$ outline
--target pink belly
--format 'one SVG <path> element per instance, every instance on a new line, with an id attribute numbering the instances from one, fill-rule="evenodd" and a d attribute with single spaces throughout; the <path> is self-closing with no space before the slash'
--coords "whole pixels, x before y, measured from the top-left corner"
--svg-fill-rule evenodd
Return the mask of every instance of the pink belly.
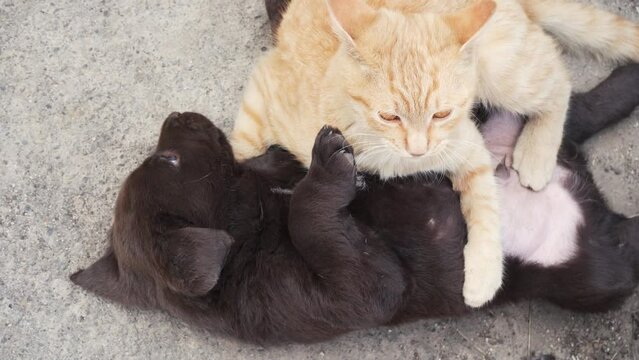
<path id="1" fill-rule="evenodd" d="M 564 181 L 572 175 L 566 168 L 557 166 L 551 181 L 545 189 L 539 192 L 534 192 L 520 185 L 517 173 L 513 169 L 508 169 L 509 176 L 501 176 L 497 179 L 499 186 L 501 205 L 503 246 L 506 256 L 515 257 L 526 263 L 532 263 L 547 267 L 559 265 L 571 259 L 576 254 L 578 230 L 583 221 L 583 214 L 578 204 L 567 189 Z M 486 145 L 493 155 L 497 166 L 505 157 L 512 158 L 515 144 L 523 123 L 517 115 L 505 112 L 492 115 L 482 129 Z"/>
<path id="2" fill-rule="evenodd" d="M 583 221 L 583 214 L 578 204 L 564 186 L 565 179 L 571 175 L 568 170 L 558 166 L 555 170 L 552 181 L 545 189 L 539 192 L 534 192 L 521 186 L 517 175 L 512 169 L 508 179 L 499 179 L 502 220 L 502 226 L 503 246 L 506 256 L 515 257 L 527 263 L 533 263 L 547 267 L 559 265 L 571 259 L 576 254 L 578 230 Z"/>

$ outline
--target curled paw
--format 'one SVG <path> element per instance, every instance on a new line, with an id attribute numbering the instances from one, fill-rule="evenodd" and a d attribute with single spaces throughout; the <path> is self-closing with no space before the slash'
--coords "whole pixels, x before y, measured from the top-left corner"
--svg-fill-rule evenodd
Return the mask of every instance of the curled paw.
<path id="1" fill-rule="evenodd" d="M 551 179 L 556 165 L 556 154 L 548 149 L 541 149 L 529 142 L 523 141 L 518 141 L 513 156 L 513 168 L 518 171 L 521 185 L 529 188 L 535 191 L 540 191 L 546 186 Z"/>
<path id="2" fill-rule="evenodd" d="M 348 143 L 344 137 L 338 129 L 328 126 L 324 126 L 317 135 L 313 150 L 313 156 L 311 169 L 321 167 L 326 172 L 331 174 L 351 177 L 353 181 L 356 173 L 355 161 L 352 147 Z"/>

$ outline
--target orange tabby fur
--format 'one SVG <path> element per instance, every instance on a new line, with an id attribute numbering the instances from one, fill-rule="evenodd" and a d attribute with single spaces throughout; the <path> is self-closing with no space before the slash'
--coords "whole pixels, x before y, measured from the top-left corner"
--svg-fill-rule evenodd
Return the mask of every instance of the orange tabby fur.
<path id="1" fill-rule="evenodd" d="M 464 298 L 470 306 L 480 306 L 492 298 L 501 284 L 502 260 L 496 190 L 490 156 L 479 133 L 470 118 L 470 109 L 476 98 L 531 117 L 516 147 L 514 162 L 523 183 L 537 189 L 545 185 L 556 162 L 570 90 L 568 78 L 555 43 L 528 15 L 547 19 L 546 1 L 486 0 L 411 1 L 404 0 L 293 0 L 284 16 L 277 38 L 277 46 L 261 59 L 249 81 L 231 138 L 237 158 L 243 159 L 260 154 L 271 144 L 282 144 L 308 166 L 315 133 L 326 123 L 340 128 L 355 150 L 358 168 L 386 177 L 401 176 L 428 171 L 446 171 L 460 194 L 463 212 L 468 224 L 469 240 L 464 252 L 465 268 Z M 559 37 L 576 37 L 580 33 L 574 29 Z M 628 48 L 621 57 L 632 57 L 632 41 Z M 635 25 L 621 22 L 626 29 Z M 596 10 L 580 8 L 584 12 Z"/>

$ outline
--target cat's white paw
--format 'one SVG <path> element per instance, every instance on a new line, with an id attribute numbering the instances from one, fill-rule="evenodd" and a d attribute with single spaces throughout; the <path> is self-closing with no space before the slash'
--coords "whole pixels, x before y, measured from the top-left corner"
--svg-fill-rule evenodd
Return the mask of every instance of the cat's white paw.
<path id="1" fill-rule="evenodd" d="M 516 145 L 513 156 L 513 168 L 519 173 L 520 182 L 522 186 L 530 188 L 535 191 L 541 190 L 550 182 L 557 160 L 557 154 L 549 149 L 545 148 L 541 148 L 535 143 L 531 141 L 526 141 L 526 139 L 520 139 Z"/>
<path id="2" fill-rule="evenodd" d="M 464 249 L 464 263 L 465 261 L 463 293 L 464 301 L 468 306 L 477 308 L 492 300 L 502 284 L 503 268 L 503 257 L 501 247 L 494 249 L 486 248 L 492 246 L 486 243 L 476 242 L 469 242 Z"/>

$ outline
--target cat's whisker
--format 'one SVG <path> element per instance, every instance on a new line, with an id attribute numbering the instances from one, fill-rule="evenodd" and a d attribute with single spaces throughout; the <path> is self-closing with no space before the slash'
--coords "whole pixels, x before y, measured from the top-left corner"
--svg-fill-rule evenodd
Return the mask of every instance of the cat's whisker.
<path id="1" fill-rule="evenodd" d="M 379 137 L 379 135 L 375 134 L 368 133 L 362 132 L 359 132 L 355 133 L 351 133 L 347 135 L 350 136 L 366 136 Z"/>
<path id="2" fill-rule="evenodd" d="M 441 151 L 438 153 L 444 161 L 444 164 L 449 163 L 455 163 L 465 165 L 472 165 L 468 159 L 467 159 L 460 154 L 458 154 L 456 150 L 450 149 L 448 150 L 450 151 Z"/>
<path id="3" fill-rule="evenodd" d="M 482 144 L 478 143 L 472 141 L 460 139 L 450 139 L 450 143 L 455 144 L 459 144 L 472 147 L 484 150 L 486 148 L 485 144 L 481 143 Z"/>
<path id="4" fill-rule="evenodd" d="M 346 126 L 341 130 L 343 134 L 344 133 L 347 132 L 349 129 L 353 127 L 356 123 L 354 120 L 353 122 L 352 122 L 348 125 Z"/>
<path id="5" fill-rule="evenodd" d="M 445 152 L 441 152 L 439 157 L 440 161 L 438 168 L 445 168 L 447 164 L 451 163 L 450 162 L 447 158 L 443 157 L 447 154 Z M 436 172 L 435 175 L 437 182 L 441 182 L 445 180 L 446 176 L 443 172 Z"/>
<path id="6" fill-rule="evenodd" d="M 363 164 L 367 163 L 373 156 L 384 155 L 388 156 L 387 152 L 381 151 L 385 149 L 382 147 L 377 147 L 379 148 L 375 148 L 367 149 L 361 153 L 356 157 L 356 162 Z"/>
<path id="7" fill-rule="evenodd" d="M 338 153 L 348 148 L 349 148 L 353 149 L 353 145 L 349 144 L 345 139 L 342 142 L 342 147 L 338 149 L 335 153 Z"/>
<path id="8" fill-rule="evenodd" d="M 371 157 L 380 153 L 381 153 L 381 149 L 376 149 L 372 148 L 374 149 L 367 149 L 361 153 L 356 157 L 356 160 L 362 163 L 366 161 Z"/>
<path id="9" fill-rule="evenodd" d="M 486 150 L 485 146 L 470 142 L 466 143 L 462 141 L 455 140 L 454 142 L 453 140 L 453 145 L 460 145 L 461 147 L 468 146 L 474 147 L 479 151 L 486 151 Z M 487 153 L 488 153 L 492 160 L 496 161 L 500 161 L 500 157 L 488 151 Z M 454 146 L 450 147 L 454 149 Z"/>
<path id="10" fill-rule="evenodd" d="M 360 153 L 362 153 L 366 151 L 381 149 L 387 149 L 387 146 L 378 144 L 374 144 L 376 145 L 371 145 L 362 147 Z M 355 147 L 354 148 L 355 150 Z"/>
<path id="11" fill-rule="evenodd" d="M 472 165 L 472 163 L 460 153 L 459 153 L 456 151 L 453 150 L 448 153 L 449 157 L 451 157 L 458 162 L 464 165 Z"/>
<path id="12" fill-rule="evenodd" d="M 357 140 L 355 141 L 349 141 L 350 144 L 354 146 L 359 145 L 371 145 L 382 144 L 378 141 L 364 140 Z"/>
<path id="13" fill-rule="evenodd" d="M 353 147 L 358 147 L 363 146 L 361 147 L 377 146 L 381 146 L 382 144 L 370 142 L 356 142 L 348 144 Z"/>
<path id="14" fill-rule="evenodd" d="M 448 150 L 450 150 L 445 153 L 451 157 L 458 163 L 460 163 L 466 165 L 474 165 L 465 157 L 453 146 L 449 146 Z M 496 161 L 500 160 L 499 159 L 498 157 L 490 153 L 489 153 L 492 159 Z M 469 141 L 468 143 L 471 144 L 475 144 Z M 454 142 L 458 140 L 456 140 L 451 141 Z"/>
<path id="15" fill-rule="evenodd" d="M 363 134 L 351 134 L 345 135 L 346 140 L 350 142 L 354 140 L 359 141 L 370 141 L 379 142 L 380 138 L 379 136 L 375 135 L 366 134 L 362 133 Z"/>

